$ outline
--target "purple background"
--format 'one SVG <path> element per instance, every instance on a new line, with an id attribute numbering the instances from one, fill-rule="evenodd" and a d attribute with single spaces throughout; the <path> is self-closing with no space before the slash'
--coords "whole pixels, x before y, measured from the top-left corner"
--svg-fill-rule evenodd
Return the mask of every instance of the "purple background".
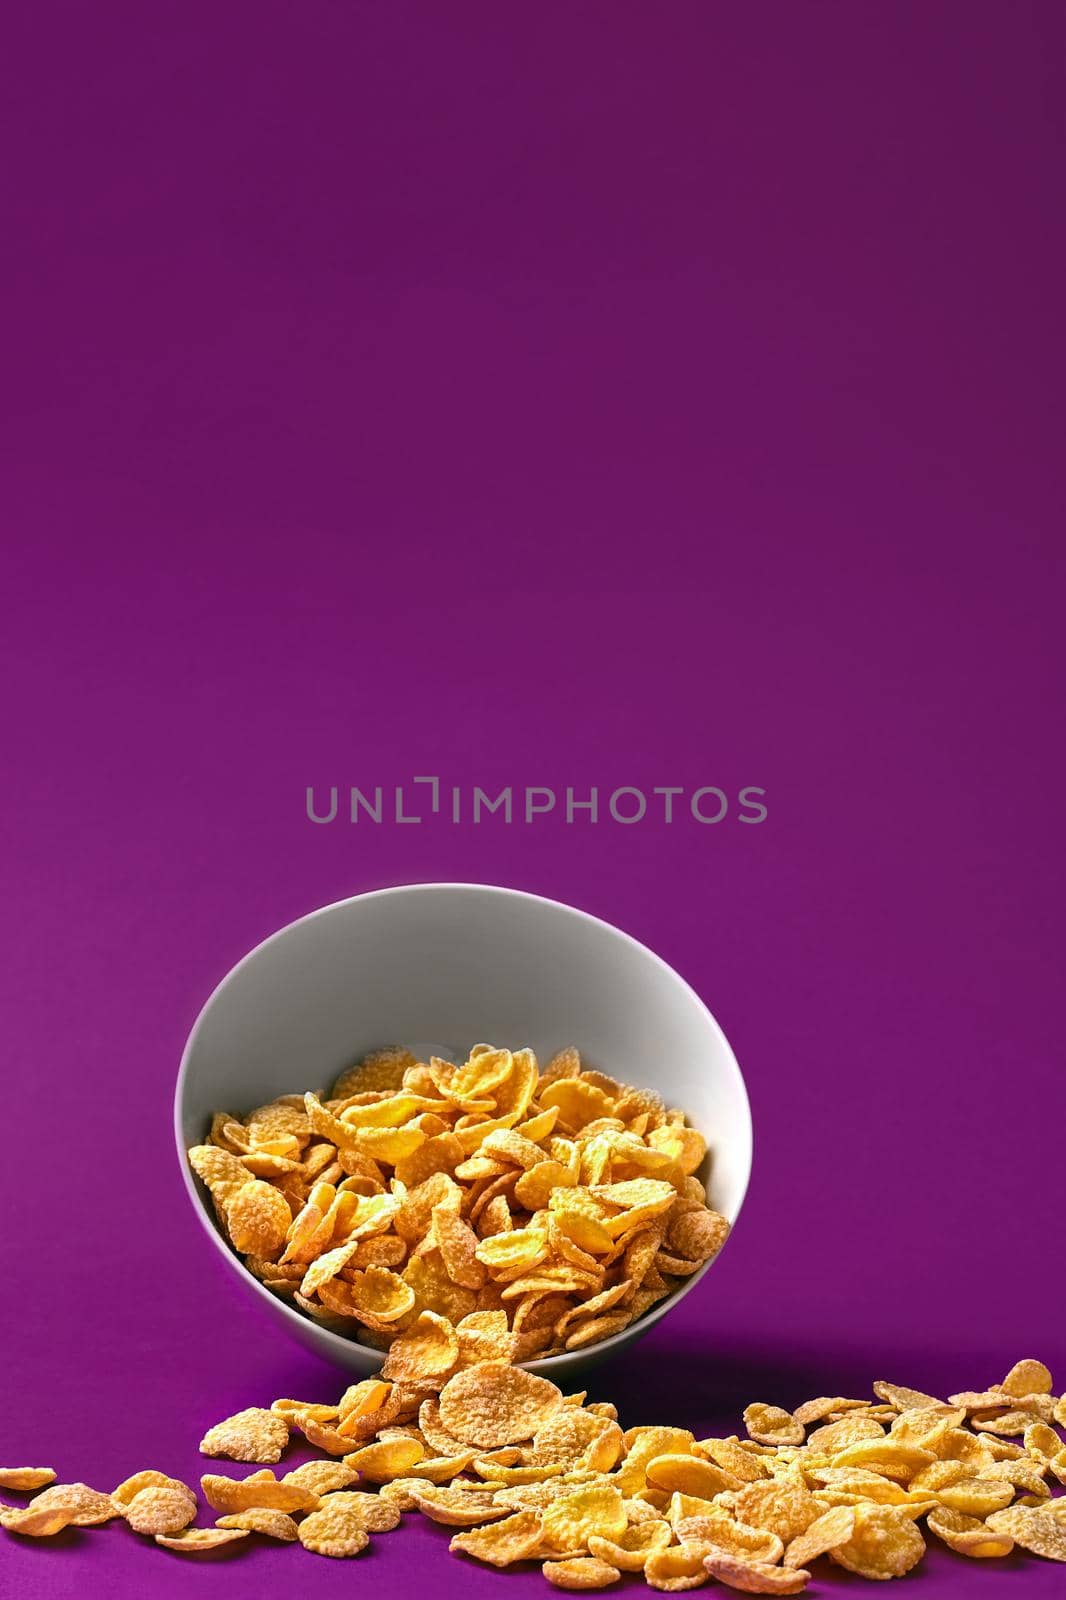
<path id="1" fill-rule="evenodd" d="M 591 1381 L 625 1416 L 731 1428 L 749 1399 L 790 1403 L 886 1377 L 943 1391 L 985 1384 L 1030 1353 L 1066 1371 L 1062 1317 L 1061 805 L 1063 8 L 1058 3 L 562 4 L 42 4 L 6 19 L 3 501 L 10 559 L 3 630 L 5 1143 L 4 1456 L 105 1487 L 146 1464 L 195 1478 L 201 1431 L 233 1408 L 286 1395 L 332 1398 L 344 1379 L 282 1338 L 214 1260 L 180 1186 L 169 1112 L 180 1047 L 206 992 L 251 944 L 313 906 L 385 882 L 454 877 L 512 884 L 572 901 L 629 929 L 675 964 L 716 1010 L 746 1072 L 757 1134 L 754 1179 L 735 1241 L 698 1291 L 645 1341 Z M 182 1563 L 119 1528 L 0 1548 L 0 1590 L 21 1596 L 251 1596 L 283 1583 L 453 1586 L 475 1596 L 545 1591 L 446 1557 L 444 1535 L 417 1524 L 383 1540 L 352 1570 L 267 1546 Z M 766 786 L 766 825 L 312 827 L 302 815 L 305 784 L 387 784 L 432 771 L 459 783 Z M 932 1551 L 916 1592 L 1051 1595 L 1062 1571 L 1030 1557 L 983 1569 Z"/>

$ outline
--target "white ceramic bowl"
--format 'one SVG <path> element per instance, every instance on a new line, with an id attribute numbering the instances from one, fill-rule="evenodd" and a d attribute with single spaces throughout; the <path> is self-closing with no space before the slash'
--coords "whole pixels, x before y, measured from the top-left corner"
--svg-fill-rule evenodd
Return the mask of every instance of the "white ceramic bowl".
<path id="1" fill-rule="evenodd" d="M 364 1376 L 377 1370 L 383 1354 L 323 1327 L 265 1289 L 245 1268 L 218 1228 L 207 1192 L 188 1166 L 185 1149 L 203 1140 L 215 1109 L 241 1115 L 278 1095 L 329 1085 L 344 1067 L 371 1049 L 394 1043 L 460 1060 L 478 1040 L 510 1047 L 532 1046 L 542 1063 L 565 1044 L 576 1044 L 586 1062 L 626 1082 L 655 1089 L 709 1138 L 709 1158 L 699 1175 L 708 1183 L 711 1205 L 735 1223 L 750 1173 L 752 1141 L 749 1107 L 741 1072 L 723 1032 L 701 999 L 663 960 L 618 928 L 567 905 L 507 888 L 461 883 L 428 883 L 370 892 L 322 908 L 279 930 L 244 957 L 215 989 L 195 1022 L 182 1058 L 175 1098 L 175 1132 L 184 1180 L 195 1211 L 215 1249 L 278 1325 L 320 1354 Z M 582 1368 L 638 1338 L 695 1288 L 712 1263 L 708 1263 L 638 1322 L 587 1350 L 553 1356 L 529 1365 L 564 1385 Z"/>

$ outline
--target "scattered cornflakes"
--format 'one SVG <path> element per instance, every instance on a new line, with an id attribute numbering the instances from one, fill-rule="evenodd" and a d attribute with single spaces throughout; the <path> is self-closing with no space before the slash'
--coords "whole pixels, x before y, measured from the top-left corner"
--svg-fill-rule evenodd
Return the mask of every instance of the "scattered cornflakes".
<path id="1" fill-rule="evenodd" d="M 499 1356 L 463 1360 L 504 1349 L 515 1332 L 494 1304 L 451 1318 L 423 1308 L 392 1345 L 401 1376 L 366 1379 L 349 1387 L 335 1405 L 288 1399 L 240 1413 L 212 1429 L 216 1446 L 272 1452 L 294 1428 L 327 1454 L 278 1477 L 266 1466 L 241 1479 L 206 1473 L 200 1487 L 218 1517 L 215 1528 L 193 1528 L 196 1497 L 187 1485 L 152 1468 L 136 1472 L 107 1496 L 78 1483 L 45 1487 L 25 1508 L 0 1507 L 0 1525 L 25 1537 L 48 1537 L 73 1524 L 85 1527 L 119 1516 L 169 1550 L 192 1553 L 257 1534 L 335 1558 L 355 1555 L 412 1509 L 454 1530 L 450 1549 L 500 1568 L 536 1559 L 553 1586 L 575 1589 L 607 1587 L 626 1573 L 643 1573 L 647 1586 L 668 1593 L 692 1590 L 712 1580 L 746 1593 L 792 1594 L 806 1586 L 813 1564 L 825 1558 L 859 1576 L 882 1580 L 903 1575 L 920 1562 L 927 1546 L 918 1524 L 965 1558 L 1001 1559 L 1017 1547 L 1054 1561 L 1066 1561 L 1066 1498 L 1048 1485 L 1066 1459 L 1066 1446 L 1055 1429 L 1049 1373 L 1038 1362 L 1019 1363 L 1001 1386 L 953 1396 L 951 1405 L 901 1385 L 877 1384 L 872 1403 L 823 1396 L 791 1412 L 762 1404 L 747 1408 L 748 1438 L 696 1438 L 684 1428 L 656 1425 L 621 1431 L 614 1406 L 571 1394 Z M 1015 1411 L 1018 1388 L 1031 1417 L 1021 1443 L 981 1429 L 980 1423 Z M 536 1290 L 519 1335 L 542 1303 L 564 1318 L 572 1309 L 556 1287 Z M 8 1469 L 6 1486 L 27 1492 L 52 1477 L 51 1469 Z M 441 1079 L 470 1108 L 469 1080 Z M 641 1208 L 655 1202 L 646 1186 L 631 1192 Z M 611 1221 L 611 1200 L 601 1193 L 602 1217 Z M 361 1480 L 379 1492 L 347 1487 Z"/>
<path id="2" fill-rule="evenodd" d="M 717 1252 L 728 1230 L 694 1175 L 707 1150 L 702 1136 L 648 1091 L 628 1089 L 564 1051 L 540 1074 L 532 1053 L 476 1045 L 463 1065 L 383 1051 L 344 1073 L 330 1096 L 284 1096 L 239 1120 L 219 1113 L 204 1144 L 188 1152 L 232 1240 L 260 1281 L 331 1325 L 347 1325 L 385 1354 L 379 1376 L 351 1385 L 335 1404 L 285 1398 L 237 1413 L 207 1431 L 201 1451 L 266 1466 L 242 1479 L 204 1474 L 201 1492 L 219 1516 L 215 1528 L 194 1528 L 194 1491 L 155 1469 L 135 1473 L 107 1496 L 80 1484 L 56 1485 L 51 1468 L 0 1468 L 0 1487 L 38 1495 L 25 1507 L 0 1506 L 0 1525 L 34 1538 L 119 1517 L 169 1550 L 196 1553 L 258 1533 L 332 1558 L 352 1557 L 412 1510 L 454 1530 L 450 1550 L 500 1568 L 534 1560 L 560 1589 L 600 1589 L 641 1571 L 648 1587 L 672 1594 L 715 1581 L 745 1593 L 797 1594 L 821 1560 L 879 1581 L 907 1574 L 926 1554 L 921 1522 L 939 1542 L 967 1558 L 1001 1559 L 1016 1547 L 1066 1562 L 1066 1453 L 1066 1405 L 1044 1364 L 1027 1358 L 992 1385 L 940 1398 L 879 1379 L 870 1400 L 821 1395 L 792 1410 L 759 1402 L 743 1413 L 748 1437 L 699 1438 L 683 1427 L 650 1424 L 622 1431 L 614 1406 L 570 1394 L 517 1363 L 593 1344 L 631 1323 Z M 295 1430 L 324 1455 L 278 1477 L 273 1471 Z"/>

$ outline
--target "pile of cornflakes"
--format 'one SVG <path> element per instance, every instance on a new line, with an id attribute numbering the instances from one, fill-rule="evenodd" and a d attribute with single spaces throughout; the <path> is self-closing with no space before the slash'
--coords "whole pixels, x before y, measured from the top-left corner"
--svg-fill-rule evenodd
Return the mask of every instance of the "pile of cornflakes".
<path id="1" fill-rule="evenodd" d="M 612 1404 L 589 1403 L 501 1357 L 511 1335 L 503 1310 L 470 1312 L 456 1324 L 426 1310 L 392 1344 L 382 1376 L 352 1385 L 334 1406 L 280 1398 L 270 1409 L 250 1408 L 215 1425 L 200 1442 L 203 1454 L 258 1465 L 246 1478 L 208 1472 L 200 1489 L 216 1516 L 213 1526 L 194 1527 L 198 1498 L 189 1486 L 156 1470 L 140 1471 L 106 1495 L 79 1483 L 56 1485 L 51 1468 L 0 1469 L 0 1488 L 37 1493 L 25 1508 L 4 1507 L 0 1521 L 11 1532 L 38 1537 L 118 1519 L 170 1551 L 195 1553 L 260 1535 L 331 1557 L 355 1556 L 412 1510 L 453 1530 L 450 1550 L 498 1568 L 535 1560 L 550 1583 L 563 1589 L 599 1589 L 638 1573 L 651 1588 L 679 1592 L 715 1580 L 748 1593 L 793 1594 L 805 1588 L 822 1557 L 866 1579 L 888 1579 L 910 1572 L 927 1552 L 920 1522 L 936 1539 L 967 1558 L 1003 1559 L 1017 1546 L 1053 1561 L 1066 1561 L 1066 1496 L 1054 1496 L 1048 1480 L 1066 1484 L 1066 1448 L 1054 1425 L 1066 1426 L 1066 1396 L 1054 1397 L 1049 1369 L 1033 1359 L 1017 1363 L 1000 1383 L 946 1400 L 888 1382 L 874 1383 L 874 1400 L 824 1395 L 791 1411 L 759 1402 L 745 1410 L 746 1437 L 702 1437 L 678 1426 L 643 1426 L 623 1432 Z M 273 1471 L 295 1430 L 324 1454 L 279 1476 Z"/>
<path id="2" fill-rule="evenodd" d="M 874 1399 L 820 1396 L 791 1411 L 758 1402 L 744 1412 L 745 1436 L 697 1438 L 682 1426 L 620 1427 L 615 1406 L 568 1394 L 518 1363 L 592 1345 L 629 1325 L 716 1252 L 729 1232 L 695 1175 L 707 1151 L 703 1137 L 653 1095 L 583 1068 L 575 1050 L 562 1051 L 541 1074 L 531 1052 L 477 1047 L 462 1066 L 383 1051 L 342 1075 L 331 1096 L 284 1096 L 239 1121 L 219 1113 L 208 1143 L 189 1152 L 231 1240 L 258 1278 L 313 1317 L 385 1350 L 379 1374 L 350 1386 L 335 1405 L 290 1399 L 244 1410 L 210 1428 L 199 1445 L 204 1456 L 256 1465 L 248 1477 L 209 1472 L 199 1482 L 215 1524 L 197 1527 L 198 1495 L 184 1482 L 149 1468 L 103 1494 L 82 1483 L 56 1484 L 52 1468 L 0 1468 L 0 1488 L 34 1496 L 25 1506 L 0 1506 L 0 1525 L 32 1538 L 118 1519 L 171 1552 L 196 1553 L 259 1535 L 332 1557 L 352 1557 L 414 1510 L 452 1530 L 452 1551 L 499 1568 L 535 1560 L 550 1583 L 564 1589 L 600 1589 L 636 1573 L 653 1589 L 680 1592 L 715 1580 L 746 1593 L 797 1594 L 821 1558 L 871 1580 L 903 1576 L 925 1556 L 923 1531 L 967 1558 L 1006 1558 L 1015 1547 L 1066 1562 L 1066 1482 L 1066 1395 L 1056 1398 L 1047 1367 L 1026 1359 L 990 1388 L 940 1398 L 884 1381 L 873 1384 Z M 273 1471 L 296 1433 L 320 1455 L 280 1476 Z"/>
<path id="3" fill-rule="evenodd" d="M 400 1048 L 376 1052 L 342 1074 L 326 1099 L 314 1093 L 284 1096 L 237 1120 L 224 1112 L 214 1115 L 208 1143 L 189 1150 L 190 1162 L 212 1196 L 221 1225 L 251 1272 L 268 1288 L 332 1330 L 385 1350 L 429 1313 L 455 1327 L 474 1313 L 503 1313 L 510 1337 L 492 1354 L 518 1362 L 583 1348 L 622 1330 L 675 1289 L 720 1249 L 730 1231 L 728 1221 L 708 1206 L 705 1188 L 695 1175 L 708 1150 L 704 1137 L 650 1090 L 636 1089 L 582 1066 L 577 1049 L 562 1050 L 542 1072 L 533 1052 L 478 1045 L 460 1067 L 435 1057 L 424 1063 Z"/>

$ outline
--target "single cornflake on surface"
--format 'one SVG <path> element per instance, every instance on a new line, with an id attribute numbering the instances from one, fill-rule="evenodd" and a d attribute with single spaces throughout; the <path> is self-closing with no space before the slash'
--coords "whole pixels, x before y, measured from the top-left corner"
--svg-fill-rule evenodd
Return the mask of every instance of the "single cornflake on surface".
<path id="1" fill-rule="evenodd" d="M 140 1490 L 132 1497 L 124 1512 L 126 1522 L 137 1533 L 148 1535 L 178 1533 L 194 1520 L 196 1513 L 196 1502 L 183 1488 L 159 1487 L 148 1487 Z"/>
<path id="2" fill-rule="evenodd" d="M 263 1508 L 251 1508 L 243 1512 L 221 1517 L 216 1520 L 216 1527 L 224 1529 L 235 1529 L 258 1533 L 285 1543 L 296 1542 L 298 1535 L 297 1524 L 293 1518 L 285 1512 Z"/>
<path id="3" fill-rule="evenodd" d="M 553 1586 L 570 1590 L 604 1589 L 620 1579 L 620 1571 L 598 1557 L 586 1556 L 557 1561 L 545 1561 L 542 1566 L 542 1574 Z"/>
<path id="4" fill-rule="evenodd" d="M 21 1493 L 34 1492 L 47 1486 L 56 1480 L 56 1472 L 50 1468 L 0 1468 L 0 1488 Z"/>
<path id="5" fill-rule="evenodd" d="M 276 1463 L 289 1442 L 289 1427 L 284 1419 L 268 1409 L 251 1407 L 232 1415 L 209 1429 L 200 1442 L 199 1449 L 202 1454 L 250 1463 Z"/>
<path id="6" fill-rule="evenodd" d="M 215 1549 L 247 1538 L 249 1530 L 239 1529 L 205 1528 L 191 1527 L 174 1534 L 156 1533 L 155 1543 L 170 1550 L 188 1554 L 194 1554 Z"/>
<path id="7" fill-rule="evenodd" d="M 369 1544 L 369 1536 L 362 1521 L 349 1506 L 331 1503 L 328 1497 L 319 1510 L 311 1513 L 298 1525 L 298 1538 L 304 1548 L 323 1556 L 342 1558 L 358 1555 Z"/>

